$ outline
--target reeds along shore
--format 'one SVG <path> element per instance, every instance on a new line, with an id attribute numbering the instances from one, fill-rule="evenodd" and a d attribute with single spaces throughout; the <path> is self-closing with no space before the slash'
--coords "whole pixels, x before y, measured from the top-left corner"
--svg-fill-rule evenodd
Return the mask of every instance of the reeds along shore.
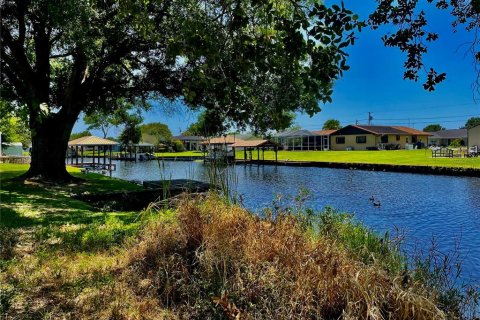
<path id="1" fill-rule="evenodd" d="M 337 239 L 325 232 L 312 233 L 305 229 L 302 223 L 292 214 L 280 214 L 262 219 L 237 206 L 229 204 L 211 193 L 206 199 L 200 200 L 185 199 L 179 206 L 175 214 L 152 221 L 142 233 L 138 242 L 128 251 L 126 265 L 122 275 L 124 284 L 130 291 L 131 299 L 138 301 L 154 298 L 151 302 L 158 308 L 169 310 L 174 317 L 194 319 L 217 318 L 242 319 L 307 319 L 445 319 L 448 315 L 438 307 L 437 293 L 431 291 L 420 282 L 413 281 L 406 283 L 404 279 L 374 259 L 367 263 L 363 262 L 361 256 L 354 254 Z M 372 257 L 381 258 L 382 242 L 377 239 L 377 252 L 371 252 Z M 342 232 L 337 226 L 329 226 L 330 234 Z M 383 259 L 391 259 L 396 253 L 384 252 Z"/>

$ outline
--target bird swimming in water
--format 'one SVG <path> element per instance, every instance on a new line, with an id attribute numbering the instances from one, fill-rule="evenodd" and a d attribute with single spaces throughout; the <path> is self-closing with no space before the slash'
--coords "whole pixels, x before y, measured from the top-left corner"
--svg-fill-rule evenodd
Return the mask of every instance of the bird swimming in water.
<path id="1" fill-rule="evenodd" d="M 381 205 L 380 201 L 374 201 L 373 204 L 375 207 L 380 207 Z"/>
<path id="2" fill-rule="evenodd" d="M 375 199 L 373 195 L 369 198 L 370 201 L 374 201 Z"/>

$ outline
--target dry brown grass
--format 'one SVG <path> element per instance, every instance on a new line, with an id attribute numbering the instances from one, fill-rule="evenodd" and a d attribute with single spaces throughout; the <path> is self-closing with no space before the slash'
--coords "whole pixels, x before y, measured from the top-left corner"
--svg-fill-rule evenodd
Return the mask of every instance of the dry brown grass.
<path id="1" fill-rule="evenodd" d="M 330 237 L 313 236 L 300 227 L 296 217 L 288 214 L 281 214 L 273 219 L 263 219 L 212 194 L 205 198 L 184 198 L 175 212 L 152 206 L 158 210 L 149 217 L 137 241 L 108 250 L 96 252 L 53 252 L 22 257 L 21 263 L 14 263 L 0 275 L 0 283 L 14 283 L 19 294 L 5 319 L 237 319 L 445 319 L 445 315 L 437 308 L 435 298 L 420 283 L 410 282 L 404 285 L 400 276 L 396 278 L 384 271 L 380 264 L 365 265 Z"/>
<path id="2" fill-rule="evenodd" d="M 149 225 L 143 233 L 140 242 L 128 252 L 128 267 L 122 277 L 137 297 L 156 300 L 161 308 L 170 309 L 180 318 L 195 318 L 199 319 L 225 317 L 235 319 L 310 319 L 442 319 L 446 316 L 437 308 L 434 297 L 430 297 L 420 284 L 412 283 L 404 288 L 400 278 L 392 278 L 375 264 L 368 266 L 356 261 L 329 239 L 321 237 L 311 238 L 301 231 L 294 216 L 281 215 L 272 220 L 263 220 L 236 206 L 229 205 L 212 194 L 205 201 L 187 200 L 181 204 L 174 219 L 158 221 Z"/>

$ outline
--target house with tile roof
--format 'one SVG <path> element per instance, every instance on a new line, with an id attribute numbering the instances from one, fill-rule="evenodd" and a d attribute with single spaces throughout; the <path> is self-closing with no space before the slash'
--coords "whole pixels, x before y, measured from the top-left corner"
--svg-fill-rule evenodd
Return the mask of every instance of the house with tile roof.
<path id="1" fill-rule="evenodd" d="M 402 126 L 388 126 L 366 125 L 349 125 L 330 134 L 330 138 L 331 150 L 372 150 L 395 149 L 411 149 L 426 146 L 428 139 L 432 134 L 408 127 Z"/>

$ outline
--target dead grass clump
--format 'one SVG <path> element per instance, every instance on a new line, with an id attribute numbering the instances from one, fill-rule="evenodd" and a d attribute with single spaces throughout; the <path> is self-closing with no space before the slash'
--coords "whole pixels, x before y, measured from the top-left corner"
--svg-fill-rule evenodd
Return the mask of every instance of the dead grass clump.
<path id="1" fill-rule="evenodd" d="M 161 308 L 172 310 L 181 318 L 195 318 L 199 319 L 227 317 L 233 319 L 265 319 L 308 318 L 331 319 L 441 319 L 446 317 L 436 306 L 435 300 L 417 283 L 402 284 L 401 277 L 393 278 L 377 265 L 367 265 L 355 259 L 331 238 L 307 236 L 293 215 L 279 215 L 271 219 L 262 219 L 237 206 L 226 203 L 213 194 L 203 201 L 187 199 L 181 203 L 173 219 L 156 221 L 147 226 L 138 244 L 129 250 L 127 261 L 128 268 L 121 277 L 135 293 L 138 299 L 156 300 Z"/>

